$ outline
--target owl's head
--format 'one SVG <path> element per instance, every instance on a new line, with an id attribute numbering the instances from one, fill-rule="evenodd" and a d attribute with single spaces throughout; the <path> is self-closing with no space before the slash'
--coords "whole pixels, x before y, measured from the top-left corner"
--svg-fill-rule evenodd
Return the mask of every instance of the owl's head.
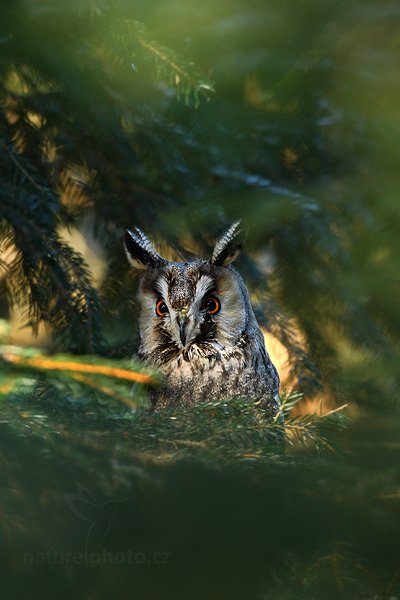
<path id="1" fill-rule="evenodd" d="M 129 261 L 134 268 L 142 270 L 143 274 L 140 285 L 139 294 L 141 305 L 140 325 L 141 345 L 141 354 L 152 359 L 155 363 L 162 364 L 182 355 L 186 361 L 199 354 L 207 355 L 216 354 L 235 345 L 254 317 L 244 283 L 236 271 L 230 266 L 241 248 L 236 239 L 239 223 L 234 223 L 216 243 L 210 260 L 199 259 L 192 262 L 171 262 L 159 255 L 143 232 L 137 228 L 125 233 L 125 250 Z"/>

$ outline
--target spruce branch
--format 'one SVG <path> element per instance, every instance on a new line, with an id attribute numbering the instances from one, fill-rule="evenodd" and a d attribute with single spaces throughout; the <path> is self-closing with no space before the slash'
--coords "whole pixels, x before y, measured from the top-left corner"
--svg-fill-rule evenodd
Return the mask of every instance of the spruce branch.
<path id="1" fill-rule="evenodd" d="M 186 104 L 190 104 L 192 97 L 196 109 L 200 103 L 200 94 L 209 100 L 209 94 L 214 92 L 214 85 L 212 81 L 204 77 L 195 67 L 192 63 L 189 63 L 172 50 L 160 45 L 144 36 L 145 29 L 138 23 L 140 33 L 137 38 L 140 45 L 151 53 L 155 58 L 159 73 L 167 73 L 169 81 L 176 89 L 178 101 L 184 95 Z"/>
<path id="2" fill-rule="evenodd" d="M 153 370 L 147 369 L 138 363 L 134 364 L 129 360 L 107 360 L 97 356 L 85 357 L 62 355 L 47 356 L 32 348 L 22 348 L 4 345 L 0 347 L 0 363 L 3 367 L 6 376 L 0 382 L 0 394 L 7 395 L 18 390 L 22 393 L 31 389 L 34 382 L 41 380 L 43 386 L 46 382 L 61 390 L 66 387 L 71 389 L 72 394 L 76 397 L 86 397 L 88 392 L 123 404 L 130 409 L 138 408 L 139 403 L 135 400 L 130 398 L 132 383 L 144 385 L 158 385 L 161 380 L 160 374 Z"/>
<path id="3" fill-rule="evenodd" d="M 128 370 L 120 367 L 115 367 L 103 364 L 86 364 L 82 362 L 78 362 L 72 358 L 62 359 L 61 358 L 55 359 L 39 356 L 28 358 L 14 352 L 6 351 L 0 349 L 0 357 L 8 363 L 22 367 L 28 368 L 39 371 L 59 371 L 83 374 L 99 375 L 126 381 L 137 382 L 144 384 L 151 384 L 155 382 L 150 375 Z"/>
<path id="4" fill-rule="evenodd" d="M 40 185 L 37 181 L 28 171 L 17 157 L 16 152 L 9 146 L 7 146 L 4 142 L 1 147 L 1 148 L 6 151 L 9 157 L 16 167 L 35 189 L 39 192 L 48 194 L 49 190 L 47 187 Z"/>
<path id="5" fill-rule="evenodd" d="M 178 101 L 183 97 L 187 106 L 192 104 L 196 109 L 199 105 L 201 97 L 209 100 L 211 94 L 215 91 L 213 82 L 199 71 L 197 67 L 174 50 L 166 47 L 152 39 L 143 23 L 132 20 L 118 20 L 113 25 L 113 40 L 118 42 L 125 50 L 126 55 L 132 57 L 137 53 L 138 47 L 144 51 L 143 59 L 150 59 L 155 63 L 157 75 L 161 77 L 165 77 L 170 85 L 175 88 Z M 115 55 L 115 48 L 109 48 L 109 54 Z M 131 61 L 133 71 L 138 68 Z"/>

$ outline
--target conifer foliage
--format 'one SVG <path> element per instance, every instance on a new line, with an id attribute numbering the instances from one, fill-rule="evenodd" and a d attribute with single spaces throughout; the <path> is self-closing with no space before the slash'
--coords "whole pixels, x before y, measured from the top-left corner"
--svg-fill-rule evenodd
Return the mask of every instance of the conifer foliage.
<path id="1" fill-rule="evenodd" d="M 1 113 L 0 118 L 1 151 L 0 180 L 2 267 L 6 271 L 5 288 L 10 306 L 17 302 L 26 309 L 26 324 L 36 328 L 40 320 L 50 326 L 61 342 L 61 346 L 75 352 L 104 352 L 99 298 L 84 259 L 59 236 L 60 226 L 72 226 L 80 215 L 94 205 L 98 212 L 109 212 L 110 194 L 112 165 L 107 166 L 107 137 L 115 135 L 115 142 L 130 163 L 140 160 L 123 133 L 123 127 L 135 127 L 132 120 L 144 118 L 138 101 L 133 117 L 128 109 L 131 98 L 142 85 L 156 87 L 162 76 L 188 105 L 195 104 L 212 89 L 212 84 L 172 51 L 152 41 L 142 25 L 126 17 L 122 19 L 115 2 L 96 7 L 90 2 L 72 3 L 68 8 L 57 2 L 17 2 L 4 7 L 2 12 L 0 72 Z M 108 184 L 103 192 L 103 210 L 97 201 L 102 183 L 95 178 L 104 169 Z M 118 208 L 113 205 L 113 219 L 122 225 L 128 208 L 126 199 L 118 220 Z M 130 73 L 125 85 L 129 90 L 128 99 L 117 77 L 121 71 Z M 153 61 L 153 73 L 138 84 L 136 70 L 148 72 Z M 133 212 L 130 218 L 143 218 L 147 211 L 142 214 Z M 96 136 L 105 147 L 95 147 Z M 106 105 L 111 96 L 112 107 Z"/>

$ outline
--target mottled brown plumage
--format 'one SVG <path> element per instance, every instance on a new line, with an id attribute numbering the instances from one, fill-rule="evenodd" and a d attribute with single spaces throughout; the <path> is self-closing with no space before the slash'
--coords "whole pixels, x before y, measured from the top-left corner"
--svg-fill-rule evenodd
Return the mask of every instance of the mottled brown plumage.
<path id="1" fill-rule="evenodd" d="M 139 297 L 141 303 L 140 330 L 141 343 L 138 355 L 145 363 L 158 368 L 165 374 L 166 383 L 149 395 L 155 409 L 166 406 L 190 405 L 207 401 L 244 397 L 258 401 L 271 417 L 279 410 L 279 377 L 266 351 L 263 336 L 255 317 L 246 287 L 241 277 L 230 265 L 240 249 L 236 241 L 238 223 L 235 223 L 216 244 L 211 259 L 185 263 L 171 262 L 158 255 L 145 235 L 138 228 L 125 234 L 125 248 L 129 260 L 134 267 L 144 271 L 140 284 Z"/>

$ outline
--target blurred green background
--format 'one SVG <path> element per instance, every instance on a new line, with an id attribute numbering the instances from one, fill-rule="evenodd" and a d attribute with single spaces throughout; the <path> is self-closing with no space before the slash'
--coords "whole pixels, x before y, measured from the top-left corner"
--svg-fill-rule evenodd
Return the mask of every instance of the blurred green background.
<path id="1" fill-rule="evenodd" d="M 399 252 L 400 12 L 397 2 L 347 1 L 188 1 L 16 0 L 0 3 L 0 309 L 2 348 L 0 439 L 3 588 L 7 597 L 124 598 L 400 598 L 400 455 L 398 392 L 400 372 Z M 78 363 L 124 365 L 137 346 L 137 278 L 129 269 L 121 246 L 124 229 L 138 224 L 170 257 L 207 255 L 216 236 L 235 219 L 241 219 L 246 238 L 238 266 L 245 279 L 269 346 L 282 374 L 288 437 L 286 448 L 276 445 L 245 405 L 207 405 L 193 412 L 150 416 L 134 410 L 144 391 L 112 381 L 51 376 L 24 363 L 10 365 L 5 351 L 24 358 L 36 355 L 24 346 L 38 346 L 55 358 L 74 355 Z"/>

